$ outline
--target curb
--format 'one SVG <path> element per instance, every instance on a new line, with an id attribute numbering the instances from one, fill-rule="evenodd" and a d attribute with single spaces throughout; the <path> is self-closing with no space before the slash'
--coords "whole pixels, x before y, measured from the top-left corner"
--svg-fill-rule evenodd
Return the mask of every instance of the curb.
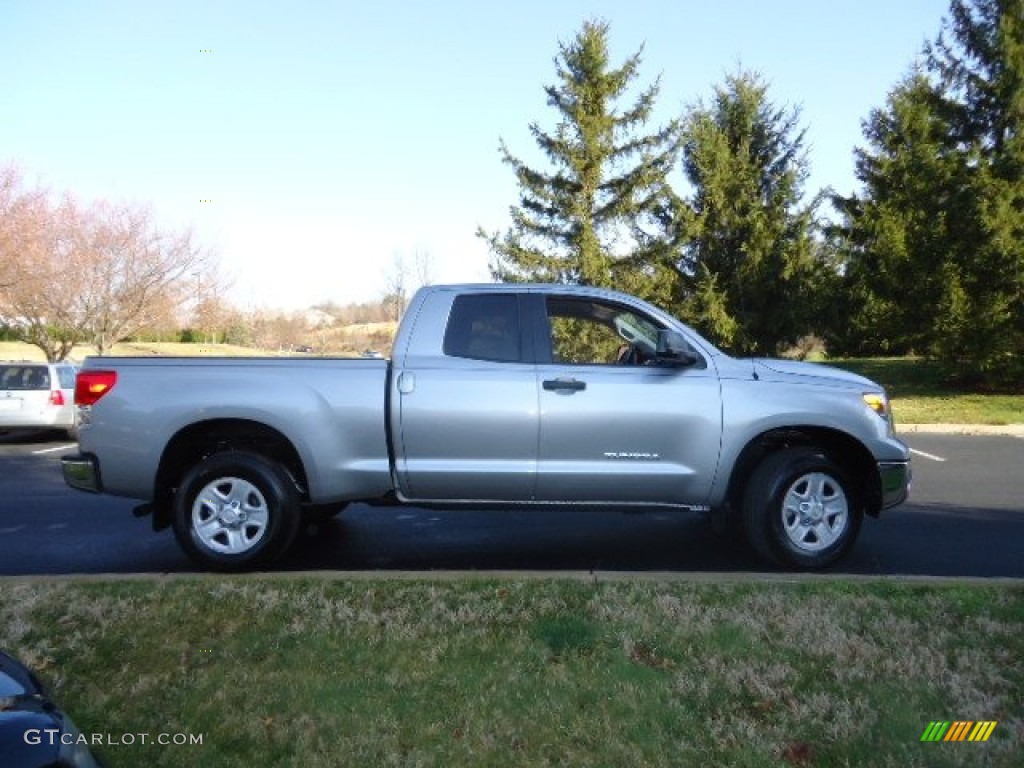
<path id="1" fill-rule="evenodd" d="M 959 435 L 994 435 L 1011 436 L 1024 438 L 1024 424 L 995 425 L 973 424 L 912 424 L 898 423 L 896 429 L 897 433 L 921 433 Z"/>
<path id="2" fill-rule="evenodd" d="M 163 584 L 175 582 L 325 582 L 408 582 L 431 583 L 458 582 L 532 582 L 539 581 L 605 583 L 695 584 L 768 584 L 784 586 L 797 586 L 803 584 L 879 584 L 894 583 L 906 585 L 999 587 L 1024 589 L 1024 578 L 1011 576 L 982 577 L 978 576 L 941 576 L 922 574 L 880 574 L 833 572 L 829 573 L 807 573 L 742 571 L 688 571 L 522 570 L 464 570 L 411 571 L 407 570 L 358 570 L 354 571 L 315 570 L 224 574 L 215 572 L 59 574 L 0 575 L 0 588 L 19 585 L 107 584 L 121 582 L 147 582 Z"/>

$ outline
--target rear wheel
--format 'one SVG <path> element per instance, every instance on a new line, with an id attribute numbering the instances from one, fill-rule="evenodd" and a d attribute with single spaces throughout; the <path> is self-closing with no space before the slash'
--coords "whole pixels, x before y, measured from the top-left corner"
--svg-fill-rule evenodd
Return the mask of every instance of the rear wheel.
<path id="1" fill-rule="evenodd" d="M 257 454 L 230 451 L 209 456 L 187 472 L 175 496 L 173 514 L 173 527 L 178 542 L 193 560 L 204 567 L 221 571 L 241 571 L 268 564 L 281 555 L 295 538 L 300 520 L 298 495 L 288 473 L 279 465 Z"/>
<path id="2" fill-rule="evenodd" d="M 786 448 L 770 455 L 755 469 L 744 495 L 743 515 L 745 531 L 749 542 L 760 556 L 772 563 L 799 569 L 825 568 L 844 555 L 856 540 L 864 514 L 857 489 L 833 461 L 819 452 L 809 448 Z"/>

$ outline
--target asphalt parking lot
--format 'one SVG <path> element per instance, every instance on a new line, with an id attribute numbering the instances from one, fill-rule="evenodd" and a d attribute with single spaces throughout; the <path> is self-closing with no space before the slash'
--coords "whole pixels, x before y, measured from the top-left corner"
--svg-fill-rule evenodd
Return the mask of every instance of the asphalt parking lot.
<path id="1" fill-rule="evenodd" d="M 482 570 L 756 572 L 764 567 L 743 549 L 714 534 L 703 519 L 687 514 L 661 512 L 633 515 L 609 511 L 441 511 L 412 508 L 374 508 L 355 504 L 338 519 L 306 530 L 278 570 Z M 876 520 L 867 520 L 854 550 L 833 573 L 1024 578 L 1024 439 L 1014 436 L 906 435 L 913 449 L 915 478 L 911 501 Z M 75 446 L 50 433 L 0 435 L 0 574 L 143 573 L 184 572 L 195 570 L 178 548 L 170 531 L 153 533 L 148 519 L 137 519 L 130 513 L 135 502 L 72 491 L 61 480 L 59 458 Z"/>

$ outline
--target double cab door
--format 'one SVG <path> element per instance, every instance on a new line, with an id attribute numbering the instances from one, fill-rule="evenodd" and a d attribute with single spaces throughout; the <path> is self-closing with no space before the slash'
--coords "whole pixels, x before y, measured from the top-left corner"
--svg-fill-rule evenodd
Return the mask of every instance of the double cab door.
<path id="1" fill-rule="evenodd" d="M 655 504 L 701 504 L 708 496 L 717 464 L 721 426 L 721 404 L 716 370 L 704 356 L 691 365 L 672 365 L 656 358 L 657 335 L 663 324 L 639 309 L 602 297 L 495 288 L 487 290 L 434 292 L 427 299 L 435 305 L 421 307 L 409 343 L 392 384 L 397 407 L 392 407 L 399 488 L 406 499 L 428 501 Z"/>

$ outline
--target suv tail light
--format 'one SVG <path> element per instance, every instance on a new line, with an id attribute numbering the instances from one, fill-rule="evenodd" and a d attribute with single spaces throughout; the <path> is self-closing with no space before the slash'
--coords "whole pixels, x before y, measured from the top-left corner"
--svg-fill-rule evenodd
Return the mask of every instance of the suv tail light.
<path id="1" fill-rule="evenodd" d="M 62 390 L 52 390 L 50 396 L 50 404 L 54 406 L 61 406 L 65 405 L 65 400 Z"/>
<path id="2" fill-rule="evenodd" d="M 117 371 L 93 370 L 84 370 L 77 374 L 75 393 L 75 404 L 79 406 L 92 406 L 115 386 L 117 378 Z"/>

